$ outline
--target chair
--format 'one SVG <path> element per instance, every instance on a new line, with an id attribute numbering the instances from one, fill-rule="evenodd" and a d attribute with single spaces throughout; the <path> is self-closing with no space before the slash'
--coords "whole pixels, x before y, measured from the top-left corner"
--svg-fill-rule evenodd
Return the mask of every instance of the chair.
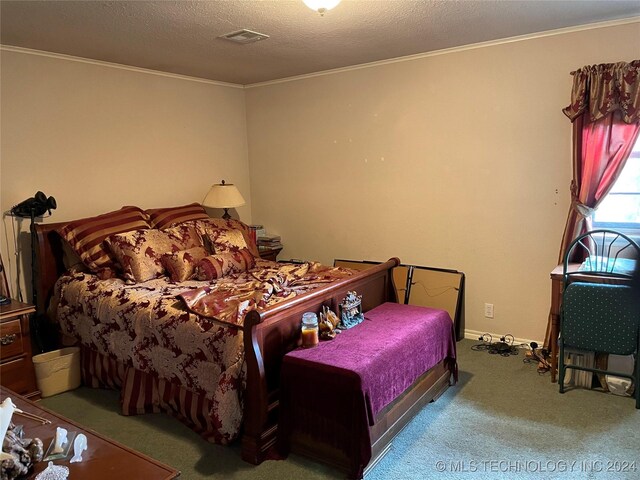
<path id="1" fill-rule="evenodd" d="M 559 342 L 559 393 L 565 392 L 564 379 L 567 368 L 628 378 L 634 380 L 636 408 L 640 408 L 640 294 L 632 284 L 633 273 L 638 267 L 635 262 L 640 262 L 640 247 L 626 235 L 612 230 L 601 229 L 587 232 L 572 242 L 565 255 L 563 265 L 563 287 Z M 567 365 L 565 361 L 565 347 L 619 355 L 635 355 L 634 370 L 632 374 L 574 365 Z M 585 258 L 579 269 L 569 268 L 570 259 Z"/>

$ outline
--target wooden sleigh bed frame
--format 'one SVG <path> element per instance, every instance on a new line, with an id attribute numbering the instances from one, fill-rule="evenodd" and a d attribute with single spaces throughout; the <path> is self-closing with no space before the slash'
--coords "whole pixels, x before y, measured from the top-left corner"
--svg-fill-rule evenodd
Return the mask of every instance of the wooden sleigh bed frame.
<path id="1" fill-rule="evenodd" d="M 352 277 L 341 280 L 273 306 L 261 312 L 251 311 L 245 316 L 243 330 L 247 377 L 244 403 L 242 441 L 242 459 L 250 463 L 258 464 L 269 457 L 277 439 L 280 366 L 284 355 L 297 347 L 302 313 L 309 311 L 319 311 L 324 305 L 338 312 L 338 305 L 349 290 L 355 290 L 363 299 L 363 310 L 367 311 L 385 302 L 397 302 L 393 279 L 393 268 L 401 263 L 396 257 L 359 273 Z M 385 452 L 391 440 L 425 404 L 440 395 L 449 384 L 449 372 L 443 360 L 417 380 L 414 385 L 389 406 L 371 429 L 371 438 L 374 455 L 369 467 L 373 466 L 377 456 Z M 55 283 L 64 270 L 62 238 L 55 232 L 66 223 L 35 225 L 37 240 L 37 310 L 39 315 L 46 315 L 48 305 L 53 293 Z"/>

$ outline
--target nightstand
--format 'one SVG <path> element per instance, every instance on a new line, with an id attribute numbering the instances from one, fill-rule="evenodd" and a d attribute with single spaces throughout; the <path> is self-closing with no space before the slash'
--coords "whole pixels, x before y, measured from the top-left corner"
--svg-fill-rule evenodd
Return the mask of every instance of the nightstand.
<path id="1" fill-rule="evenodd" d="M 260 257 L 265 260 L 276 261 L 278 254 L 282 251 L 282 247 L 278 248 L 272 248 L 263 250 L 259 250 Z"/>
<path id="2" fill-rule="evenodd" d="M 29 317 L 36 309 L 31 305 L 13 300 L 9 304 L 0 306 L 0 384 L 28 398 L 39 397 L 40 393 L 37 388 L 36 384 L 34 367 L 32 361 L 32 355 L 31 340 L 29 332 Z"/>

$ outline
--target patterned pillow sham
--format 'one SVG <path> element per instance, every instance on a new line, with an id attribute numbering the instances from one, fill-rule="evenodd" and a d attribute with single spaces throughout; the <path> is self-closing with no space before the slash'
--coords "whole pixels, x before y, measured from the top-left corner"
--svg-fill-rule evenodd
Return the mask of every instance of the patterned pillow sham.
<path id="1" fill-rule="evenodd" d="M 206 232 L 205 236 L 203 239 L 206 245 L 213 254 L 233 253 L 243 249 L 249 249 L 241 231 L 234 229 L 211 229 Z"/>
<path id="2" fill-rule="evenodd" d="M 247 248 L 243 248 L 234 252 L 229 252 L 208 256 L 199 261 L 196 267 L 196 271 L 195 275 L 198 280 L 214 280 L 235 273 L 241 273 L 247 271 L 255 266 L 255 257 Z"/>
<path id="3" fill-rule="evenodd" d="M 190 221 L 202 219 L 208 219 L 209 217 L 204 208 L 199 203 L 193 203 L 187 205 L 176 207 L 153 209 L 149 209 L 145 211 L 149 218 L 149 223 L 152 228 L 161 229 L 165 229 L 175 225 Z"/>
<path id="4" fill-rule="evenodd" d="M 258 250 L 254 240 L 252 238 L 249 227 L 241 221 L 233 219 L 226 220 L 221 218 L 209 218 L 195 221 L 193 224 L 196 228 L 203 239 L 217 236 L 213 231 L 221 229 L 230 230 L 238 230 L 242 233 L 246 246 L 255 257 L 259 257 Z"/>
<path id="5" fill-rule="evenodd" d="M 144 282 L 162 276 L 164 272 L 164 266 L 162 262 L 162 256 L 167 253 L 185 250 L 195 247 L 202 246 L 199 236 L 193 227 L 179 225 L 170 229 L 164 230 L 151 229 L 134 231 L 110 236 L 105 241 L 110 250 L 121 266 L 124 279 L 129 282 Z"/>
<path id="6" fill-rule="evenodd" d="M 172 282 L 182 282 L 191 279 L 195 274 L 195 270 L 197 265 L 200 260 L 209 255 L 204 247 L 194 247 L 189 249 L 171 253 L 164 254 L 162 257 L 162 263 L 169 275 Z"/>
<path id="7" fill-rule="evenodd" d="M 88 268 L 102 278 L 109 278 L 116 275 L 116 262 L 103 242 L 108 236 L 129 231 L 149 228 L 147 217 L 140 208 L 133 206 L 125 206 L 119 210 L 92 217 L 76 220 L 68 223 L 57 231 Z"/>

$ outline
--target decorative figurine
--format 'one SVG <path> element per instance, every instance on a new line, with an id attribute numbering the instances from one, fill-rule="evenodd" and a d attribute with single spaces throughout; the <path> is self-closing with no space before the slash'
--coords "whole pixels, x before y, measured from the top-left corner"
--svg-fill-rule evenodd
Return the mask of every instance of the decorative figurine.
<path id="1" fill-rule="evenodd" d="M 338 328 L 343 329 L 348 329 L 360 323 L 364 320 L 364 316 L 362 312 L 362 295 L 358 296 L 355 291 L 349 291 L 339 306 L 340 308 L 340 315 L 341 319 Z"/>
<path id="2" fill-rule="evenodd" d="M 37 438 L 31 439 L 27 438 L 23 438 L 23 433 L 21 427 L 17 427 L 10 422 L 1 447 L 4 453 L 8 454 L 0 461 L 0 479 L 5 480 L 12 480 L 27 474 L 33 464 L 42 460 L 44 450 L 43 445 L 41 440 Z"/>
<path id="3" fill-rule="evenodd" d="M 13 413 L 17 407 L 13 403 L 10 397 L 7 397 L 0 405 L 0 438 L 4 439 L 12 419 Z M 11 458 L 11 455 L 2 451 L 0 454 L 0 460 L 5 460 Z"/>
<path id="4" fill-rule="evenodd" d="M 16 428 L 11 421 L 14 411 L 19 411 L 13 403 L 9 396 L 0 405 L 0 432 L 2 440 L 2 446 L 0 454 L 0 479 L 5 480 L 11 480 L 23 475 L 26 475 L 33 464 L 41 460 L 43 455 L 43 445 L 41 440 L 37 438 L 33 439 L 23 439 L 22 428 Z"/>
<path id="5" fill-rule="evenodd" d="M 319 322 L 320 338 L 324 340 L 330 340 L 335 338 L 336 334 L 341 332 L 337 328 L 340 320 L 336 314 L 326 306 L 323 306 L 320 314 L 319 315 L 320 319 Z"/>
<path id="6" fill-rule="evenodd" d="M 82 452 L 87 449 L 87 437 L 81 433 L 76 436 L 73 447 L 74 449 L 74 454 L 70 461 L 70 463 L 82 462 Z"/>
<path id="7" fill-rule="evenodd" d="M 50 452 L 53 454 L 59 454 L 64 452 L 64 446 L 67 442 L 67 435 L 68 431 L 61 427 L 57 427 L 56 430 L 55 441 L 53 450 Z"/>

